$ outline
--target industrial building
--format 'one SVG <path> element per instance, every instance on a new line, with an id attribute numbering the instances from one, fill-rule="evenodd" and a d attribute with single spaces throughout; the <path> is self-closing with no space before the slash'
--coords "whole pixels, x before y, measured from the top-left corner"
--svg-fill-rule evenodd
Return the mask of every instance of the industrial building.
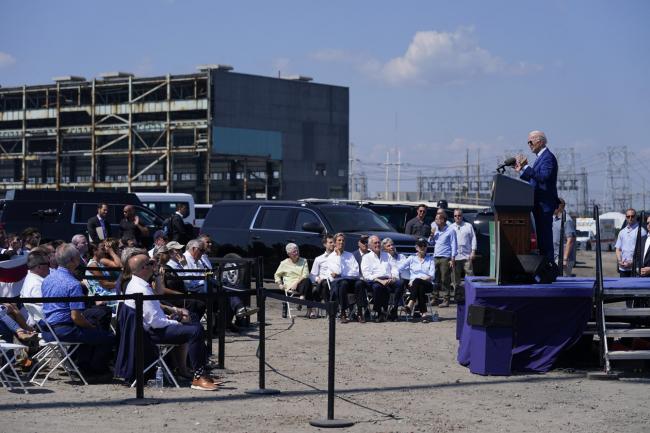
<path id="1" fill-rule="evenodd" d="M 277 78 L 237 73 L 228 65 L 204 65 L 197 73 L 143 78 L 121 72 L 103 74 L 91 80 L 74 76 L 56 77 L 53 84 L 0 88 L 0 190 L 19 188 L 184 192 L 194 194 L 197 202 L 211 202 L 221 199 L 263 198 L 292 199 L 307 197 L 348 197 L 349 88 L 320 84 L 305 76 Z"/>

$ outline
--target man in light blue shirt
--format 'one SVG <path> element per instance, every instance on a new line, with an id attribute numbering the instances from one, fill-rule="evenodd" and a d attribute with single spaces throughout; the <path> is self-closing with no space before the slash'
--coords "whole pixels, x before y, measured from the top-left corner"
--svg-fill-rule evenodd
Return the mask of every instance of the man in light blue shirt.
<path id="1" fill-rule="evenodd" d="M 443 308 L 448 307 L 451 294 L 451 275 L 455 266 L 455 258 L 458 253 L 456 234 L 452 227 L 446 225 L 446 215 L 443 213 L 438 213 L 435 218 L 435 225 L 432 229 L 432 234 L 429 241 L 435 245 L 434 254 L 436 290 L 436 296 L 439 307 Z"/>
<path id="2" fill-rule="evenodd" d="M 627 225 L 619 232 L 615 246 L 620 277 L 632 277 L 632 266 L 639 225 L 636 219 L 636 211 L 632 208 L 626 209 L 626 219 Z M 646 236 L 647 232 L 642 228 L 641 237 Z"/>

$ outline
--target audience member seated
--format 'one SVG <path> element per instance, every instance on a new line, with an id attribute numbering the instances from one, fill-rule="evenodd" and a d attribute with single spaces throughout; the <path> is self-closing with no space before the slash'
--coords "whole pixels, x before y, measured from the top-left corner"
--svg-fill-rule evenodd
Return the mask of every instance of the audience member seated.
<path id="1" fill-rule="evenodd" d="M 433 258 L 427 254 L 428 240 L 421 238 L 416 241 L 416 255 L 410 256 L 402 266 L 410 271 L 410 279 L 408 284 L 409 290 L 409 295 L 405 311 L 410 316 L 414 310 L 416 303 L 423 322 L 427 322 L 431 320 L 427 315 L 427 293 L 433 293 L 433 281 L 435 277 L 435 266 Z"/>
<path id="2" fill-rule="evenodd" d="M 30 251 L 27 262 L 28 272 L 23 283 L 20 294 L 21 298 L 38 298 L 42 297 L 41 286 L 44 278 L 48 276 L 50 272 L 50 259 L 47 248 L 39 247 Z M 27 323 L 31 326 L 35 325 L 35 319 L 29 314 L 27 318 Z M 42 310 L 42 303 L 34 303 L 38 308 Z"/>
<path id="3" fill-rule="evenodd" d="M 181 311 L 169 318 L 163 311 L 159 301 L 152 300 L 143 302 L 143 325 L 151 341 L 156 344 L 188 344 L 189 361 L 194 373 L 191 388 L 206 391 L 216 391 L 218 386 L 207 373 L 205 369 L 207 358 L 207 349 L 204 343 L 204 331 L 200 324 L 191 322 L 189 315 Z M 144 295 L 154 295 L 153 288 L 148 282 L 153 275 L 155 262 L 147 256 L 146 250 L 129 258 L 127 265 L 130 271 L 131 278 L 125 290 L 126 294 L 142 293 Z M 135 309 L 135 302 L 128 299 L 125 303 L 128 307 Z M 158 275 L 156 279 L 160 281 L 162 277 Z"/>
<path id="4" fill-rule="evenodd" d="M 89 311 L 85 307 L 85 302 L 44 302 L 43 307 L 45 318 L 59 339 L 63 341 L 84 343 L 77 351 L 77 364 L 84 375 L 101 375 L 103 379 L 110 379 L 108 372 L 108 364 L 115 341 L 114 334 L 92 323 L 86 315 Z M 81 262 L 79 251 L 71 244 L 61 244 L 56 251 L 56 259 L 59 267 L 48 275 L 43 281 L 41 288 L 43 297 L 76 297 L 83 296 L 81 284 L 74 276 L 74 272 L 79 266 Z M 53 341 L 54 337 L 49 333 L 47 328 L 42 326 L 43 338 L 47 341 Z"/>
<path id="5" fill-rule="evenodd" d="M 373 309 L 377 313 L 376 322 L 386 322 L 389 297 L 389 293 L 397 291 L 395 285 L 399 277 L 398 269 L 392 266 L 390 257 L 386 252 L 382 252 L 380 240 L 378 236 L 372 234 L 369 239 L 370 252 L 362 257 L 361 270 L 364 279 L 370 284 L 373 294 Z"/>
<path id="6" fill-rule="evenodd" d="M 348 323 L 348 313 L 349 307 L 348 294 L 354 292 L 356 298 L 357 308 L 357 320 L 361 323 L 365 323 L 365 315 L 363 309 L 367 307 L 367 293 L 363 281 L 359 279 L 360 274 L 359 270 L 359 266 L 354 254 L 344 251 L 345 243 L 345 235 L 342 233 L 337 233 L 334 237 L 334 249 L 327 259 L 327 266 L 330 273 L 328 278 L 331 285 L 330 299 L 338 302 L 341 310 L 340 323 Z"/>
<path id="7" fill-rule="evenodd" d="M 154 258 L 159 248 L 166 245 L 168 241 L 168 239 L 163 230 L 159 230 L 154 233 L 153 238 L 154 244 L 152 248 L 148 252 L 149 258 Z"/>
<path id="8" fill-rule="evenodd" d="M 320 298 L 319 300 L 329 300 L 330 296 L 328 284 L 328 278 L 330 275 L 327 264 L 327 259 L 334 249 L 334 236 L 330 234 L 326 234 L 323 238 L 323 245 L 325 249 L 325 252 L 315 258 L 311 269 L 310 276 L 312 283 L 316 285 L 315 289 Z"/>
<path id="9" fill-rule="evenodd" d="M 90 243 L 88 250 L 91 257 L 87 264 L 87 268 L 101 268 L 99 269 L 86 269 L 85 274 L 87 283 L 89 296 L 111 296 L 115 295 L 115 286 L 116 282 L 111 272 L 102 268 L 109 267 L 121 267 L 121 262 L 115 251 L 111 248 L 110 243 L 102 242 L 97 246 Z M 117 301 L 98 301 L 97 305 L 108 305 L 114 314 L 116 311 Z"/>
<path id="10" fill-rule="evenodd" d="M 381 243 L 382 251 L 385 251 L 389 255 L 391 266 L 398 269 L 398 277 L 394 285 L 390 287 L 389 300 L 391 294 L 393 297 L 393 303 L 389 307 L 389 312 L 388 316 L 389 320 L 393 321 L 397 320 L 397 312 L 398 308 L 402 303 L 406 285 L 410 276 L 408 269 L 403 266 L 407 259 L 406 255 L 397 253 L 392 238 L 384 238 Z"/>
<path id="11" fill-rule="evenodd" d="M 18 311 L 15 305 L 11 304 L 0 304 L 0 339 L 10 343 L 12 342 L 14 336 L 22 342 L 28 342 L 37 337 L 37 333 L 25 322 L 23 316 Z"/>
<path id="12" fill-rule="evenodd" d="M 314 293 L 309 275 L 308 263 L 306 259 L 299 256 L 299 251 L 298 246 L 294 243 L 288 243 L 285 248 L 288 258 L 282 261 L 278 267 L 274 275 L 274 279 L 280 288 L 289 293 L 294 293 L 299 295 L 301 299 L 314 300 Z M 316 319 L 317 315 L 312 308 L 307 308 L 307 317 Z"/>

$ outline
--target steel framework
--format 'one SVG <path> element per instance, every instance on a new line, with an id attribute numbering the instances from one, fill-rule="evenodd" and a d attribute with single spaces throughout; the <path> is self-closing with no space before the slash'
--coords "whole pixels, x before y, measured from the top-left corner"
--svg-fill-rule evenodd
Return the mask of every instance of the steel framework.
<path id="1" fill-rule="evenodd" d="M 174 188 L 174 160 L 193 160 L 194 164 L 204 164 L 204 172 L 206 199 L 210 196 L 211 165 L 210 160 L 212 142 L 211 125 L 212 114 L 210 101 L 211 75 L 209 70 L 194 74 L 136 79 L 130 74 L 119 73 L 105 74 L 103 78 L 90 81 L 77 77 L 64 77 L 55 80 L 57 84 L 14 88 L 0 88 L 0 189 L 27 188 L 43 189 L 82 188 L 89 190 L 115 188 L 126 188 L 129 192 L 136 188 L 156 188 L 171 192 Z"/>

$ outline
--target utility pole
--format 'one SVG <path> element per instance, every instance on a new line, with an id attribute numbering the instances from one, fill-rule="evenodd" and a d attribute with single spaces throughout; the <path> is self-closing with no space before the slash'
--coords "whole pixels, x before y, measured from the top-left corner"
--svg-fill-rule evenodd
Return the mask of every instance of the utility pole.
<path id="1" fill-rule="evenodd" d="M 469 187 L 469 149 L 466 149 L 466 162 L 465 166 L 466 172 L 466 183 L 465 194 L 464 198 L 466 203 L 468 201 Z"/>
<path id="2" fill-rule="evenodd" d="M 480 193 L 480 149 L 481 148 L 477 149 L 477 182 L 476 199 L 476 203 L 474 204 L 479 205 Z"/>
<path id="3" fill-rule="evenodd" d="M 389 151 L 387 151 L 387 154 L 385 166 L 385 200 L 388 200 L 388 188 L 389 168 Z"/>
<path id="4" fill-rule="evenodd" d="M 400 199 L 400 186 L 401 166 L 401 153 L 399 149 L 397 151 L 398 155 L 397 172 L 397 201 L 401 200 Z"/>

